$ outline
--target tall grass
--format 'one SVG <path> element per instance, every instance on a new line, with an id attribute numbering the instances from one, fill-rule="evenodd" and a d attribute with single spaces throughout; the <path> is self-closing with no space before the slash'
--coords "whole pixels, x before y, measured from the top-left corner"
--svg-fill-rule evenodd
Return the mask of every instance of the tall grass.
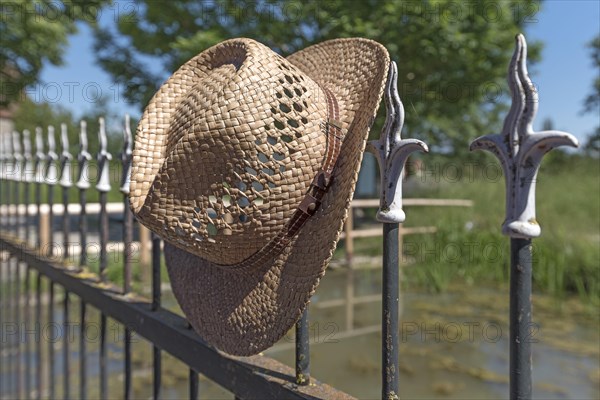
<path id="1" fill-rule="evenodd" d="M 500 166 L 491 159 L 476 165 L 456 164 L 450 170 L 448 162 L 426 166 L 424 174 L 405 185 L 413 190 L 406 197 L 457 198 L 474 200 L 473 208 L 406 207 L 407 220 L 405 226 L 436 226 L 438 230 L 434 235 L 406 235 L 403 245 L 406 285 L 417 285 L 433 291 L 442 291 L 455 282 L 469 285 L 490 284 L 505 284 L 508 280 L 510 256 L 509 238 L 499 233 L 505 214 L 504 178 L 498 174 Z M 535 290 L 562 297 L 575 292 L 585 301 L 596 306 L 600 305 L 600 167 L 599 160 L 575 155 L 569 156 L 560 153 L 544 161 L 537 182 L 537 219 L 542 227 L 542 237 L 534 239 L 533 276 Z M 357 251 L 373 254 L 380 250 L 380 240 L 366 240 L 357 246 Z"/>

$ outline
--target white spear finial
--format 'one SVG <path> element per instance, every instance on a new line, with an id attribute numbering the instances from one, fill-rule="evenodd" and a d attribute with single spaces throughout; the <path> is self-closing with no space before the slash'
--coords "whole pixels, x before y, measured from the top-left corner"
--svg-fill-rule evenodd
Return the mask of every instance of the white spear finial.
<path id="1" fill-rule="evenodd" d="M 77 188 L 81 190 L 87 190 L 90 186 L 89 180 L 87 176 L 88 172 L 89 161 L 91 161 L 92 157 L 88 150 L 87 125 L 86 121 L 82 120 L 80 123 L 80 131 L 79 138 L 80 148 L 79 152 L 77 156 L 78 164 L 78 180 L 76 184 Z"/>
<path id="2" fill-rule="evenodd" d="M 550 131 L 534 132 L 532 125 L 538 108 L 538 93 L 528 75 L 526 64 L 527 47 L 524 35 L 520 34 L 516 36 L 516 47 L 508 70 L 508 80 L 512 96 L 511 108 L 505 120 L 502 133 L 483 136 L 476 139 L 471 143 L 470 150 L 489 150 L 501 161 L 506 183 L 506 217 L 502 228 L 503 234 L 516 238 L 533 238 L 541 235 L 541 229 L 535 217 L 535 188 L 536 178 L 543 155 L 556 147 L 564 145 L 578 147 L 578 141 L 573 135 L 560 131 Z"/>
<path id="3" fill-rule="evenodd" d="M 15 180 L 22 181 L 23 177 L 24 163 L 24 157 L 22 153 L 21 140 L 21 135 L 15 130 L 12 134 L 12 145 L 15 162 Z"/>
<path id="4" fill-rule="evenodd" d="M 23 181 L 29 183 L 34 182 L 35 174 L 35 170 L 34 161 L 32 155 L 31 139 L 29 130 L 23 130 L 23 155 L 25 162 L 23 170 Z"/>
<path id="5" fill-rule="evenodd" d="M 35 183 L 44 183 L 44 177 L 45 167 L 44 162 L 46 159 L 46 154 L 44 153 L 44 149 L 43 132 L 41 127 L 36 127 L 35 132 L 36 153 L 35 154 L 35 168 L 36 172 L 35 177 Z"/>
<path id="6" fill-rule="evenodd" d="M 388 223 L 399 223 L 405 221 L 405 214 L 402 208 L 402 172 L 406 161 L 411 153 L 417 151 L 428 152 L 428 146 L 423 142 L 416 139 L 401 139 L 401 132 L 404 121 L 404 109 L 398 93 L 397 84 L 397 65 L 393 61 L 390 65 L 384 98 L 387 112 L 386 120 L 379 139 L 367 142 L 367 150 L 375 155 L 379 164 L 381 179 L 381 186 L 380 207 L 377 214 L 378 221 Z"/>
<path id="7" fill-rule="evenodd" d="M 60 185 L 64 188 L 68 188 L 72 186 L 72 182 L 71 161 L 73 158 L 69 151 L 69 143 L 67 127 L 66 123 L 61 123 L 61 147 L 62 149 L 60 158 L 61 170 Z"/>
<path id="8" fill-rule="evenodd" d="M 105 127 L 105 123 L 104 118 L 100 117 L 99 120 L 99 128 L 98 135 L 100 147 L 99 151 L 97 155 L 98 167 L 99 172 L 98 181 L 96 185 L 96 189 L 101 192 L 107 192 L 111 190 L 109 175 L 109 163 L 112 159 L 112 155 L 107 151 L 107 139 Z"/>
<path id="9" fill-rule="evenodd" d="M 58 156 L 56 152 L 55 131 L 54 126 L 48 126 L 48 134 L 47 138 L 48 142 L 47 164 L 46 168 L 45 181 L 50 185 L 55 185 L 58 181 L 58 169 L 56 163 L 58 159 Z"/>

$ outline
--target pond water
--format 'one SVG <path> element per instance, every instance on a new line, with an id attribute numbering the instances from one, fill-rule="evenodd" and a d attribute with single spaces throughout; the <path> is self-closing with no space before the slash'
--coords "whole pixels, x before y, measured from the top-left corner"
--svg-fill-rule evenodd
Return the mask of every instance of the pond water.
<path id="1" fill-rule="evenodd" d="M 442 294 L 431 294 L 404 290 L 401 300 L 400 393 L 402 399 L 508 399 L 508 288 L 489 288 L 461 286 Z M 380 399 L 380 363 L 381 345 L 379 323 L 381 316 L 380 287 L 380 269 L 349 270 L 340 268 L 328 271 L 310 305 L 311 376 L 362 399 Z M 600 399 L 600 334 L 598 318 L 576 299 L 558 300 L 534 295 L 533 359 L 534 399 Z M 152 350 L 148 342 L 136 337 L 133 344 L 134 394 L 136 398 L 150 398 L 152 384 Z M 111 397 L 122 398 L 122 327 L 109 319 L 109 368 Z M 181 363 L 164 353 L 163 358 L 163 398 L 187 398 L 188 369 Z M 88 335 L 88 385 L 90 398 L 97 398 L 98 368 L 98 335 L 92 328 Z M 264 353 L 291 366 L 294 361 L 293 331 Z M 200 381 L 200 397 L 204 399 L 231 399 L 232 395 L 201 376 Z M 71 394 L 78 394 L 78 336 L 75 328 L 71 342 Z M 54 342 L 57 394 L 62 395 L 62 340 Z M 74 326 L 78 324 L 79 302 L 74 300 L 71 315 Z M 90 309 L 88 322 L 97 329 L 98 313 Z M 163 300 L 166 307 L 176 308 L 173 298 L 166 292 Z M 62 307 L 55 306 L 55 321 L 62 322 Z M 348 307 L 347 289 L 351 290 L 354 306 Z M 4 367 L 2 379 L 4 383 L 12 378 Z M 42 359 L 47 360 L 49 345 L 44 344 Z M 3 354 L 3 366 L 9 365 L 8 355 Z"/>

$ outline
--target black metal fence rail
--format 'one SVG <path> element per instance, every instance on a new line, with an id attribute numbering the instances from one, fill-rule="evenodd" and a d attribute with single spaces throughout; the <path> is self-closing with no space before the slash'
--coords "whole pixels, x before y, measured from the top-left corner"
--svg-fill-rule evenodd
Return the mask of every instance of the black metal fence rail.
<path id="1" fill-rule="evenodd" d="M 162 391 L 162 353 L 167 352 L 184 363 L 188 369 L 189 398 L 197 398 L 200 388 L 199 373 L 215 382 L 240 399 L 327 399 L 352 397 L 309 377 L 307 311 L 296 327 L 297 352 L 295 369 L 264 356 L 232 357 L 213 348 L 192 331 L 185 319 L 161 306 L 161 240 L 153 234 L 151 257 L 151 300 L 132 292 L 132 264 L 134 221 L 127 206 L 128 172 L 131 160 L 131 136 L 127 119 L 123 151 L 118 164 L 122 170 L 120 191 L 126 204 L 123 220 L 123 238 L 119 258 L 122 262 L 123 286 L 119 287 L 107 280 L 109 219 L 106 205 L 111 183 L 108 174 L 111 158 L 106 151 L 107 142 L 103 122 L 100 123 L 97 178 L 94 189 L 85 175 L 92 158 L 88 152 L 85 122 L 81 125 L 77 180 L 72 179 L 73 170 L 66 129 L 61 130 L 62 155 L 55 154 L 53 129 L 48 130 L 47 141 L 43 140 L 41 128 L 36 130 L 36 155 L 32 156 L 29 132 L 13 135 L 10 142 L 4 141 L 0 159 L 0 321 L 3 325 L 0 346 L 0 398 L 108 398 L 114 391 L 114 380 L 109 383 L 107 319 L 113 319 L 124 327 L 121 398 L 130 399 L 133 395 L 132 331 L 148 340 L 152 347 L 152 395 L 160 399 Z M 90 310 L 99 311 L 99 337 L 97 355 L 92 356 L 84 331 L 94 317 Z M 87 194 L 94 190 L 99 192 L 100 212 L 97 226 L 88 225 Z M 100 247 L 97 273 L 90 272 L 87 245 L 95 240 Z M 68 212 L 69 195 L 77 189 L 80 209 L 77 215 Z M 53 340 L 42 337 L 42 329 L 61 326 L 62 336 Z M 62 196 L 62 212 L 53 213 L 53 199 L 58 190 Z M 68 331 L 74 315 L 78 323 L 75 329 L 80 342 L 74 343 Z M 78 218 L 78 232 L 70 232 L 71 220 Z M 62 353 L 55 352 L 56 341 L 61 341 Z M 77 234 L 77 247 L 68 241 Z M 77 259 L 72 251 L 77 248 L 81 252 Z M 53 232 L 57 225 L 63 232 Z M 90 394 L 92 384 L 94 388 L 95 397 Z M 62 307 L 56 307 L 58 298 Z"/>

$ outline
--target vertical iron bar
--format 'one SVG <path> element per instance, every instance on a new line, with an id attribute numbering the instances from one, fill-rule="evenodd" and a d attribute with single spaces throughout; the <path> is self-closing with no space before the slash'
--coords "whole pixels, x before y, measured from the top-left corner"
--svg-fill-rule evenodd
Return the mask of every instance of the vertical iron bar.
<path id="1" fill-rule="evenodd" d="M 100 251 L 99 270 L 101 281 L 105 283 L 107 270 L 106 272 L 108 257 L 107 257 L 108 231 L 109 227 L 108 226 L 109 222 L 108 217 L 106 206 L 107 200 L 107 192 L 102 191 L 100 194 Z"/>
<path id="2" fill-rule="evenodd" d="M 108 217 L 106 207 L 107 197 L 107 193 L 103 191 L 100 194 L 100 263 L 99 271 L 101 282 L 106 282 L 107 254 L 108 230 Z M 107 361 L 107 345 L 106 341 L 107 319 L 105 314 L 101 312 L 100 319 L 100 347 L 99 351 L 100 369 L 100 399 L 108 399 Z"/>
<path id="3" fill-rule="evenodd" d="M 86 189 L 80 189 L 79 192 L 80 207 L 79 224 L 80 250 L 80 257 L 79 266 L 84 267 L 87 263 L 87 224 L 86 201 Z"/>
<path id="4" fill-rule="evenodd" d="M 106 331 L 107 319 L 105 314 L 101 313 L 100 316 L 100 344 L 99 351 L 100 373 L 100 398 L 104 400 L 108 398 L 108 392 L 107 369 L 107 364 Z"/>
<path id="5" fill-rule="evenodd" d="M 24 169 L 23 173 L 24 189 L 24 206 L 25 210 L 23 219 L 25 230 L 25 243 L 29 245 L 30 232 L 29 231 L 29 216 L 30 188 L 30 184 L 33 180 L 34 182 L 35 172 L 31 150 L 31 145 L 30 132 L 27 130 L 23 130 L 23 147 Z"/>
<path id="6" fill-rule="evenodd" d="M 296 384 L 303 386 L 310 384 L 310 357 L 309 338 L 308 315 L 308 305 L 307 305 L 295 327 L 296 333 L 296 379 Z"/>
<path id="7" fill-rule="evenodd" d="M 41 237 L 39 229 L 42 223 L 41 210 L 41 190 L 42 186 L 41 182 L 35 182 L 35 196 L 36 210 L 37 214 L 36 221 L 37 222 L 35 226 L 37 227 L 36 232 L 36 242 L 35 246 L 39 251 L 41 247 Z"/>
<path id="8" fill-rule="evenodd" d="M 15 258 L 15 296 L 16 300 L 15 317 L 15 321 L 17 325 L 17 338 L 15 346 L 16 350 L 16 369 L 17 373 L 16 382 L 16 394 L 17 398 L 22 398 L 22 366 L 21 335 L 20 335 L 22 323 L 21 318 L 21 296 L 22 298 L 21 289 L 21 264 L 18 259 Z"/>
<path id="9" fill-rule="evenodd" d="M 12 256 L 10 253 L 8 259 L 3 264 L 3 269 L 5 273 L 6 279 L 5 293 L 7 310 L 6 311 L 5 322 L 9 323 L 14 322 L 14 316 L 13 291 L 13 282 L 11 282 L 11 272 Z M 13 383 L 14 381 L 12 377 L 14 364 L 13 359 L 13 348 L 11 340 L 6 340 L 7 347 L 6 352 L 7 363 L 6 376 L 7 380 L 6 391 L 10 398 L 13 393 Z"/>
<path id="10" fill-rule="evenodd" d="M 36 393 L 36 398 L 41 400 L 42 396 L 43 385 L 42 366 L 42 344 L 41 335 L 38 337 L 36 333 L 36 357 L 34 361 L 36 368 L 36 384 L 37 388 Z M 39 331 L 41 328 L 41 288 L 42 280 L 41 274 L 37 271 L 36 284 L 36 311 L 35 318 L 35 329 Z"/>
<path id="11" fill-rule="evenodd" d="M 70 223 L 70 217 L 68 209 L 69 201 L 69 187 L 63 187 L 63 215 L 62 219 L 63 241 L 63 250 L 62 248 L 63 259 L 65 262 L 69 262 L 69 245 Z"/>
<path id="12" fill-rule="evenodd" d="M 69 292 L 65 289 L 64 293 L 63 310 L 63 390 L 64 394 L 63 399 L 68 400 L 70 397 L 70 341 L 71 337 L 70 333 L 69 300 Z"/>
<path id="13" fill-rule="evenodd" d="M 189 398 L 190 400 L 194 400 L 198 399 L 199 387 L 199 380 L 198 373 L 192 369 L 190 369 L 189 372 Z"/>
<path id="14" fill-rule="evenodd" d="M 28 327 L 31 321 L 30 314 L 30 287 L 31 283 L 30 278 L 30 267 L 26 265 L 24 289 L 25 294 L 24 315 L 24 322 L 25 348 L 24 355 L 25 353 L 25 377 L 24 381 L 25 387 L 25 397 L 30 399 L 31 395 L 31 349 L 29 337 L 27 333 Z"/>
<path id="15" fill-rule="evenodd" d="M 399 356 L 399 324 L 398 320 L 399 306 L 399 278 L 398 235 L 399 223 L 383 223 L 383 230 L 384 241 L 383 248 L 383 267 L 382 318 L 382 359 L 383 363 L 382 368 L 382 398 L 387 400 L 398 399 L 399 393 L 399 370 L 398 366 Z"/>
<path id="16" fill-rule="evenodd" d="M 4 276 L 4 269 L 2 265 L 2 261 L 0 258 L 0 290 L 0 309 L 0 321 L 4 321 L 5 315 L 5 311 L 4 290 L 5 285 Z M 0 395 L 2 398 L 5 390 L 4 379 L 5 375 L 4 368 L 4 341 L 0 339 Z M 0 177 L 0 186 L 3 186 L 4 182 Z M 2 198 L 0 192 L 0 207 L 2 204 Z M 0 146 L 2 143 L 0 140 Z"/>
<path id="17" fill-rule="evenodd" d="M 49 229 L 48 236 L 48 246 L 46 255 L 52 259 L 53 253 L 53 249 L 54 245 L 53 238 L 54 234 L 53 233 L 53 218 L 54 214 L 53 213 L 54 191 L 54 185 L 48 183 L 47 187 L 48 213 L 48 225 Z"/>
<path id="18" fill-rule="evenodd" d="M 54 342 L 54 338 L 48 337 L 48 355 L 49 377 L 49 398 L 55 399 L 55 383 L 56 379 L 55 372 L 55 363 Z M 48 314 L 48 320 L 50 328 L 54 326 L 54 300 L 55 286 L 53 282 L 49 280 L 49 291 Z"/>
<path id="19" fill-rule="evenodd" d="M 532 282 L 532 266 L 531 239 L 511 238 L 510 304 L 510 399 L 515 400 L 522 400 L 531 399 L 532 393 L 532 358 L 530 336 L 532 308 L 531 304 Z"/>
<path id="20" fill-rule="evenodd" d="M 24 212 L 23 221 L 25 229 L 25 236 L 24 240 L 26 245 L 29 246 L 29 238 L 30 234 L 29 225 L 30 227 L 29 220 L 29 212 L 30 190 L 30 183 L 26 181 L 24 184 L 24 207 L 25 211 Z"/>
<path id="21" fill-rule="evenodd" d="M 5 317 L 5 313 L 4 288 L 6 284 L 4 278 L 4 269 L 2 264 L 2 260 L 0 258 L 0 290 L 0 309 L 0 321 L 4 321 Z M 4 379 L 5 375 L 4 368 L 4 341 L 0 339 L 0 396 L 4 397 L 3 396 L 5 390 Z M 0 207 L 2 204 L 2 199 L 0 195 Z M 4 183 L 2 180 L 2 186 Z M 0 145 L 2 145 L 1 141 Z"/>
<path id="22" fill-rule="evenodd" d="M 128 197 L 125 195 L 124 204 L 124 285 L 123 289 L 126 296 L 131 291 L 131 260 L 132 252 L 133 230 L 133 216 L 128 204 Z M 124 374 L 125 392 L 124 396 L 126 400 L 130 399 L 132 395 L 132 378 L 131 369 L 132 365 L 131 360 L 131 332 L 125 324 L 124 363 Z"/>
<path id="23" fill-rule="evenodd" d="M 152 235 L 152 310 L 156 311 L 160 308 L 161 302 L 161 248 L 160 250 L 161 240 L 154 232 Z M 159 348 L 153 345 L 153 399 L 159 399 L 161 394 L 161 367 L 162 361 L 161 352 Z"/>
<path id="24" fill-rule="evenodd" d="M 81 299 L 80 306 L 80 321 L 79 344 L 79 398 L 82 400 L 87 400 L 87 366 L 86 362 L 87 358 L 86 343 L 86 303 Z"/>
<path id="25" fill-rule="evenodd" d="M 69 151 L 69 144 L 67 128 L 66 124 L 64 122 L 61 126 L 61 142 L 62 150 L 60 158 L 61 167 L 60 176 L 60 184 L 62 188 L 62 194 L 63 214 L 62 218 L 63 244 L 62 255 L 64 261 L 70 264 L 69 257 L 69 244 L 70 222 L 70 217 L 68 208 L 69 202 L 69 190 L 72 186 L 71 165 L 72 156 Z"/>
<path id="26" fill-rule="evenodd" d="M 124 209 L 123 235 L 124 251 L 123 277 L 124 281 L 123 291 L 125 296 L 131 291 L 131 265 L 133 233 L 133 215 L 129 207 L 128 197 L 129 193 L 132 153 L 132 136 L 130 126 L 130 118 L 127 113 L 125 116 L 123 150 L 120 156 L 122 169 L 122 175 L 120 185 L 120 191 L 123 195 Z M 126 400 L 130 399 L 132 395 L 131 356 L 131 332 L 125 324 L 124 363 L 124 396 Z"/>

